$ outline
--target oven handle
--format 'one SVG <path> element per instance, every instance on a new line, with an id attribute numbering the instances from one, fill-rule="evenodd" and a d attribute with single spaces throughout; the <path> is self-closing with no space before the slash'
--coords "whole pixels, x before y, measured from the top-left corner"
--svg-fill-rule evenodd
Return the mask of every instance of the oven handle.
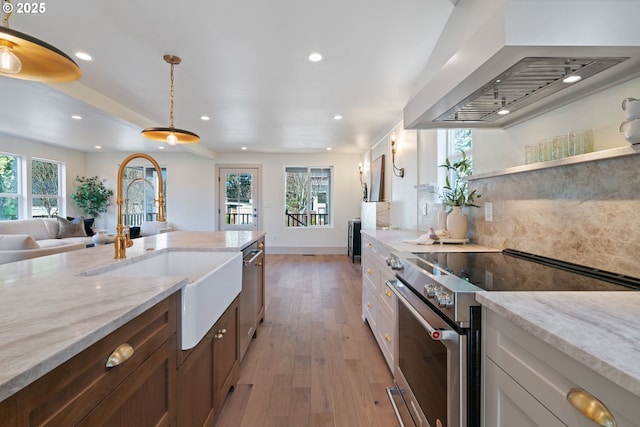
<path id="1" fill-rule="evenodd" d="M 436 341 L 457 340 L 459 336 L 457 332 L 451 330 L 435 328 L 427 322 L 402 294 L 399 292 L 391 281 L 386 280 L 385 283 L 412 314 L 415 318 L 427 331 L 432 339 Z"/>

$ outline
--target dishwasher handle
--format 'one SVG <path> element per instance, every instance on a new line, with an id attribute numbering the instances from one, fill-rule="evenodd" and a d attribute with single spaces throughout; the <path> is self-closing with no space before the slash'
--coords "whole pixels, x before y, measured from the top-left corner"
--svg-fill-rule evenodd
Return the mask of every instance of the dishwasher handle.
<path id="1" fill-rule="evenodd" d="M 243 259 L 244 267 L 248 267 L 254 264 L 257 259 L 263 254 L 263 249 L 258 249 L 260 250 L 253 250 L 249 252 L 247 256 Z M 250 257 L 250 259 L 246 259 Z"/>

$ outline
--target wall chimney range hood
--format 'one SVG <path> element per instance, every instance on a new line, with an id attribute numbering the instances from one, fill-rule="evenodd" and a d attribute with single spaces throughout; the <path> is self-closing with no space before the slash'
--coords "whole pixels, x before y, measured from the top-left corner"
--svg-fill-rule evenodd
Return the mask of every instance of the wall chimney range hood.
<path id="1" fill-rule="evenodd" d="M 404 108 L 404 127 L 412 129 L 445 128 L 506 128 L 640 75 L 640 34 L 634 21 L 640 14 L 640 2 L 624 0 L 487 0 L 480 2 L 469 0 L 459 0 L 425 69 L 426 82 Z"/>

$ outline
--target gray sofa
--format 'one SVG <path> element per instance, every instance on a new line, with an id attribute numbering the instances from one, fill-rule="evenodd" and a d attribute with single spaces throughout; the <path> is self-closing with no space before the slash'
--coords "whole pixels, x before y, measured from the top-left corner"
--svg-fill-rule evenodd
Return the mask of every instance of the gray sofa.
<path id="1" fill-rule="evenodd" d="M 52 254 L 81 249 L 93 243 L 91 237 L 87 236 L 81 216 L 75 221 L 70 221 L 63 218 L 41 218 L 7 221 L 0 221 L 0 264 L 23 260 Z"/>

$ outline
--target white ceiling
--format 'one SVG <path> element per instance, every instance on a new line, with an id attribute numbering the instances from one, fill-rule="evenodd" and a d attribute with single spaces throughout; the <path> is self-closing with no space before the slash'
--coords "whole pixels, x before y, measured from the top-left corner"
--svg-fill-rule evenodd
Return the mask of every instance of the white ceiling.
<path id="1" fill-rule="evenodd" d="M 291 153 L 320 152 L 330 147 L 336 152 L 362 152 L 398 122 L 453 6 L 451 0 L 329 0 L 319 1 L 289 0 L 184 0 L 180 1 L 156 0 L 103 1 L 67 0 L 46 2 L 46 12 L 38 15 L 14 14 L 9 23 L 11 28 L 41 39 L 72 56 L 77 50 L 86 51 L 95 58 L 90 62 L 76 60 L 84 73 L 78 82 L 52 85 L 0 77 L 0 132 L 90 152 L 99 144 L 104 150 L 155 151 L 160 144 L 140 136 L 142 127 L 169 125 L 169 66 L 163 59 L 164 54 L 180 55 L 183 63 L 175 67 L 175 126 L 199 134 L 202 140 L 197 149 L 203 154 L 240 151 L 243 146 L 252 152 Z M 325 59 L 317 64 L 306 59 L 311 52 L 321 52 Z M 208 123 L 199 119 L 204 114 L 212 117 Z M 82 121 L 69 118 L 73 113 L 83 117 Z M 342 121 L 333 120 L 336 114 L 343 115 Z M 170 150 L 185 149 L 166 146 Z"/>

